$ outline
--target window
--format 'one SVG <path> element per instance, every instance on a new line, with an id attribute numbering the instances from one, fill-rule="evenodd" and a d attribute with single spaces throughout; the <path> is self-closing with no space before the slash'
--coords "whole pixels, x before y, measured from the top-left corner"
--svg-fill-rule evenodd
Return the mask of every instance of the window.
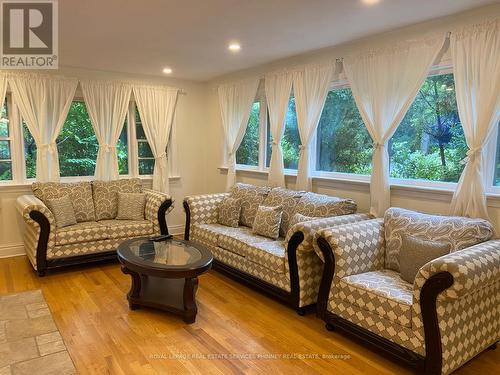
<path id="1" fill-rule="evenodd" d="M 11 136 L 11 133 L 9 119 L 9 111 L 8 107 L 7 100 L 5 100 L 1 108 L 0 115 L 0 181 L 12 180 L 13 176 L 12 169 Z"/>
<path id="2" fill-rule="evenodd" d="M 298 167 L 300 139 L 298 128 L 294 96 L 292 95 L 289 100 L 287 114 L 286 113 L 284 134 L 281 143 L 283 151 L 283 160 L 285 169 L 297 169 Z M 267 121 L 267 142 L 266 165 L 268 168 L 270 164 L 272 140 L 270 129 L 269 121 Z"/>
<path id="3" fill-rule="evenodd" d="M 71 105 L 66 120 L 56 141 L 59 157 L 60 177 L 93 176 L 95 171 L 98 149 L 98 144 L 93 127 L 84 102 L 74 100 Z M 26 165 L 26 178 L 36 178 L 36 144 L 25 122 L 23 120 L 24 150 Z M 120 135 L 117 146 L 119 170 L 119 174 L 128 174 L 128 151 L 127 128 L 126 123 Z"/>
<path id="4" fill-rule="evenodd" d="M 318 171 L 336 172 L 368 175 L 371 174 L 372 144 L 372 140 L 362 120 L 353 97 L 350 88 L 342 88 L 333 90 L 328 93 L 318 126 L 317 135 L 317 148 L 316 167 Z"/>
<path id="5" fill-rule="evenodd" d="M 454 88 L 453 73 L 429 76 L 425 81 L 403 120 L 389 143 L 390 163 L 390 173 L 391 177 L 406 179 L 418 179 L 448 182 L 458 182 L 464 166 L 463 160 L 466 156 L 467 146 L 458 114 Z"/>
<path id="6" fill-rule="evenodd" d="M 260 130 L 260 120 L 259 122 L 261 106 L 260 101 L 256 101 L 252 106 L 246 131 L 241 143 L 236 153 L 236 163 L 242 165 L 255 166 L 259 166 L 259 152 Z"/>
<path id="7" fill-rule="evenodd" d="M 152 175 L 153 173 L 155 161 L 153 154 L 148 142 L 143 128 L 142 123 L 138 109 L 136 107 L 135 112 L 135 118 L 136 134 L 138 153 L 138 171 L 139 175 Z"/>

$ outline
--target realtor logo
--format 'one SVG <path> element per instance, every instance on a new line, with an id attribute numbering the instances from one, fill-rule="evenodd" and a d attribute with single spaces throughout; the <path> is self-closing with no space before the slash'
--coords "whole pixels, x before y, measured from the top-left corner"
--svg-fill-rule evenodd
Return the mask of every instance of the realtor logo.
<path id="1" fill-rule="evenodd" d="M 11 1 L 1 1 L 1 43 L 0 68 L 7 69 L 58 69 L 58 17 L 56 0 L 43 0 L 21 1 L 9 0 Z"/>

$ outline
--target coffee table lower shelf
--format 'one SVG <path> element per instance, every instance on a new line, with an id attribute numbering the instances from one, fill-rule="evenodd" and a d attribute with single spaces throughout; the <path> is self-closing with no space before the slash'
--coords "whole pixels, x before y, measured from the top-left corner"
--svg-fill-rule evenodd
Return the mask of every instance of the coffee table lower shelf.
<path id="1" fill-rule="evenodd" d="M 195 296 L 198 284 L 198 278 L 168 278 L 144 275 L 131 270 L 122 265 L 122 272 L 130 275 L 132 279 L 132 285 L 127 297 L 130 309 L 134 310 L 143 306 L 163 310 L 181 316 L 185 322 L 189 324 L 195 322 L 197 311 Z"/>

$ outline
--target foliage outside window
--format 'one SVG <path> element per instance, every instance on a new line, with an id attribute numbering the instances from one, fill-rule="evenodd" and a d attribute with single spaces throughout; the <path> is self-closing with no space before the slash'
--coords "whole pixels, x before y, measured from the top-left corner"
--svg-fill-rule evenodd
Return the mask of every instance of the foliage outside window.
<path id="1" fill-rule="evenodd" d="M 350 88 L 343 88 L 330 91 L 327 96 L 322 114 L 318 125 L 317 136 L 317 152 L 316 167 L 318 171 L 336 172 L 358 174 L 371 174 L 372 144 L 372 140 L 362 120 L 353 97 Z"/>
<path id="2" fill-rule="evenodd" d="M 136 107 L 135 114 L 136 135 L 138 150 L 138 163 L 139 175 L 152 175 L 154 170 L 155 160 L 153 154 L 146 137 L 143 127 L 139 112 Z"/>
<path id="3" fill-rule="evenodd" d="M 287 114 L 286 112 L 284 134 L 281 143 L 283 151 L 283 161 L 285 169 L 297 169 L 298 167 L 300 139 L 298 127 L 295 103 L 295 99 L 293 95 L 289 99 Z M 267 121 L 267 139 L 266 166 L 269 167 L 271 158 L 272 140 L 270 129 L 269 121 Z"/>
<path id="4" fill-rule="evenodd" d="M 9 121 L 9 114 L 8 107 L 6 99 L 0 109 L 0 181 L 12 180 L 12 169 L 11 136 Z"/>
<path id="5" fill-rule="evenodd" d="M 425 81 L 403 120 L 389 143 L 390 163 L 390 173 L 391 177 L 407 179 L 418 179 L 448 182 L 458 182 L 464 167 L 463 159 L 466 157 L 467 147 L 457 108 L 453 74 L 442 74 L 428 77 Z"/>
<path id="6" fill-rule="evenodd" d="M 71 105 L 65 122 L 56 141 L 59 157 L 60 177 L 87 176 L 92 176 L 94 175 L 98 149 L 98 144 L 92 124 L 88 114 L 86 106 L 83 101 L 74 101 Z M 23 121 L 24 150 L 26 163 L 26 178 L 36 178 L 36 144 L 26 124 Z M 119 169 L 119 174 L 128 174 L 128 163 L 127 128 L 125 124 L 122 130 L 117 145 L 117 149 Z"/>
<path id="7" fill-rule="evenodd" d="M 259 164 L 259 152 L 260 130 L 260 102 L 255 102 L 252 106 L 246 131 L 241 143 L 236 153 L 236 163 L 241 165 L 258 166 Z"/>

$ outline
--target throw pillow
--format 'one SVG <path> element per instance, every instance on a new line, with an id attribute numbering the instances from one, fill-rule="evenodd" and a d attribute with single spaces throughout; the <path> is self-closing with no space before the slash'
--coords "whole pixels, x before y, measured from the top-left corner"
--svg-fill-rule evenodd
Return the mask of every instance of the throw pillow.
<path id="1" fill-rule="evenodd" d="M 263 186 L 256 186 L 242 183 L 238 183 L 233 186 L 230 195 L 234 198 L 241 199 L 242 203 L 240 218 L 240 224 L 251 228 L 254 222 L 256 213 L 258 208 L 263 202 L 271 188 Z"/>
<path id="2" fill-rule="evenodd" d="M 116 220 L 144 220 L 146 197 L 144 193 L 126 193 L 118 192 L 118 206 Z"/>
<path id="3" fill-rule="evenodd" d="M 252 230 L 253 234 L 261 235 L 269 238 L 276 239 L 279 237 L 280 232 L 280 228 L 282 216 L 283 211 L 281 206 L 270 207 L 266 206 L 259 206 L 256 214 Z"/>
<path id="4" fill-rule="evenodd" d="M 56 227 L 59 228 L 77 224 L 74 207 L 71 200 L 67 194 L 59 198 L 47 199 L 46 204 L 49 209 L 53 214 L 55 219 Z"/>
<path id="5" fill-rule="evenodd" d="M 127 193 L 142 193 L 142 186 L 139 178 L 135 178 L 133 179 L 126 179 L 111 181 L 93 181 L 92 187 L 95 209 L 96 221 L 116 218 L 118 207 L 118 192 Z"/>
<path id="6" fill-rule="evenodd" d="M 424 239 L 408 235 L 402 236 L 402 244 L 400 252 L 400 274 L 403 280 L 413 284 L 416 276 L 420 268 L 427 263 L 444 255 L 449 254 L 452 248 L 451 243 L 444 241 L 437 241 Z"/>
<path id="7" fill-rule="evenodd" d="M 285 237 L 289 227 L 289 222 L 291 218 L 295 212 L 296 206 L 300 199 L 305 193 L 304 191 L 298 191 L 277 187 L 278 188 L 273 188 L 264 201 L 262 205 L 270 207 L 281 206 L 283 211 L 281 223 L 280 228 L 280 236 Z"/>
<path id="8" fill-rule="evenodd" d="M 32 191 L 35 196 L 46 204 L 49 199 L 59 198 L 65 195 L 70 196 L 73 205 L 77 222 L 95 221 L 95 214 L 91 183 L 89 182 L 66 183 L 46 182 L 36 182 L 32 184 Z"/>
<path id="9" fill-rule="evenodd" d="M 220 204 L 218 208 L 218 223 L 226 226 L 233 227 L 238 227 L 242 204 L 241 203 L 241 199 L 234 198 L 230 196 L 226 196 Z"/>

